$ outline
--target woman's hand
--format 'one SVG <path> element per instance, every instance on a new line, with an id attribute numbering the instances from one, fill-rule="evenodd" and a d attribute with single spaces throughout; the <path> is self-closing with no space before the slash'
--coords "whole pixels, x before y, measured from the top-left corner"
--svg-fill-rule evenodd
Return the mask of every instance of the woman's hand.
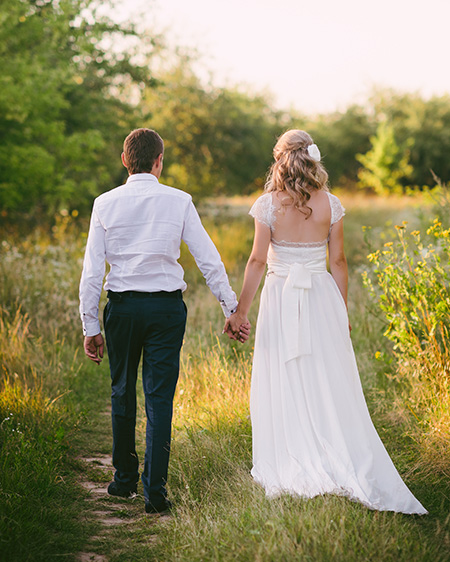
<path id="1" fill-rule="evenodd" d="M 248 340 L 250 334 L 251 326 L 246 316 L 236 312 L 229 317 L 226 321 L 224 326 L 223 333 L 227 333 L 231 340 L 232 339 L 237 340 L 243 343 Z"/>

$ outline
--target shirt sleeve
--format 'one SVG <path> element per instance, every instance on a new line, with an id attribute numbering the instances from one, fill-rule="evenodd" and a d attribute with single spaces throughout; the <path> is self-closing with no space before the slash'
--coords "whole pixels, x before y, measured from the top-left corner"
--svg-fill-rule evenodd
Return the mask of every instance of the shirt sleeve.
<path id="1" fill-rule="evenodd" d="M 219 253 L 211 239 L 204 228 L 194 204 L 190 201 L 186 212 L 185 221 L 182 238 L 186 243 L 206 281 L 208 287 L 221 304 L 225 316 L 228 317 L 236 310 L 238 302 L 236 296 L 229 283 L 227 274 Z"/>
<path id="2" fill-rule="evenodd" d="M 83 329 L 84 336 L 93 336 L 100 333 L 100 325 L 98 317 L 99 307 L 99 303 L 102 287 L 103 278 L 105 273 L 105 259 L 106 255 L 105 242 L 105 230 L 98 217 L 94 203 L 87 242 L 79 291 L 80 303 L 80 313 Z"/>

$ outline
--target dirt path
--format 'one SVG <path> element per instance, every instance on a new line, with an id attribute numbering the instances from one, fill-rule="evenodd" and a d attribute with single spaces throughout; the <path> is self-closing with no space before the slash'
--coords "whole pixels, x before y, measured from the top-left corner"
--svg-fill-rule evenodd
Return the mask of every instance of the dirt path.
<path id="1" fill-rule="evenodd" d="M 106 412 L 99 415 L 98 423 L 93 424 L 85 431 L 81 450 L 85 451 L 77 457 L 80 470 L 80 484 L 87 492 L 84 511 L 81 515 L 93 523 L 96 530 L 89 539 L 82 552 L 78 553 L 76 558 L 77 562 L 109 562 L 111 553 L 117 553 L 129 549 L 134 540 L 138 540 L 142 547 L 145 542 L 149 548 L 157 541 L 157 535 L 154 531 L 155 523 L 168 518 L 165 516 L 146 515 L 144 509 L 144 499 L 138 488 L 138 493 L 127 499 L 110 496 L 107 492 L 107 486 L 113 479 L 114 472 L 111 455 L 104 452 L 110 448 L 110 413 Z"/>
<path id="2" fill-rule="evenodd" d="M 79 553 L 77 557 L 77 561 L 82 562 L 107 562 L 108 558 L 104 555 L 98 553 L 102 545 L 108 538 L 108 534 L 116 527 L 120 525 L 126 524 L 126 519 L 117 516 L 122 513 L 122 506 L 115 503 L 111 503 L 110 497 L 107 493 L 107 482 L 111 482 L 113 471 L 111 455 L 99 455 L 78 458 L 86 468 L 82 476 L 81 484 L 89 493 L 87 500 L 88 504 L 86 512 L 101 525 L 99 534 L 92 536 L 89 541 L 86 551 Z"/>

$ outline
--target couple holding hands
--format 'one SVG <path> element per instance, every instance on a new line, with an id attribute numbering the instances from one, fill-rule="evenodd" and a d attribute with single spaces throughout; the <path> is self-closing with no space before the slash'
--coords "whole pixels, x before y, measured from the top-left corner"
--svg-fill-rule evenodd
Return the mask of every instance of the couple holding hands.
<path id="1" fill-rule="evenodd" d="M 179 359 L 186 323 L 186 308 L 181 294 L 186 288 L 179 259 L 181 241 L 185 241 L 209 287 L 222 306 L 226 319 L 224 331 L 233 339 L 245 342 L 251 333 L 247 315 L 262 278 L 266 272 L 256 327 L 250 403 L 253 441 L 253 476 L 269 497 L 287 493 L 307 498 L 328 493 L 343 495 L 372 509 L 424 514 L 428 513 L 403 482 L 373 426 L 364 398 L 352 346 L 347 313 L 347 265 L 344 252 L 343 217 L 345 212 L 338 198 L 328 192 L 328 175 L 322 164 L 320 152 L 306 131 L 289 130 L 278 139 L 274 149 L 274 162 L 268 176 L 264 194 L 257 199 L 250 211 L 255 220 L 255 233 L 252 251 L 247 264 L 239 302 L 230 286 L 220 255 L 204 228 L 189 194 L 158 182 L 163 168 L 164 144 L 157 132 L 145 128 L 132 131 L 125 140 L 121 159 L 129 174 L 126 183 L 99 196 L 94 202 L 80 286 L 80 307 L 86 356 L 99 364 L 103 356 L 104 342 L 98 317 L 99 303 L 106 262 L 111 266 L 104 287 L 108 295 L 103 320 L 111 374 L 114 481 L 108 485 L 109 494 L 126 498 L 136 493 L 140 467 L 135 446 L 137 368 L 141 359 L 147 421 L 145 458 L 142 476 L 146 513 L 162 513 L 171 508 L 166 489 L 170 447 L 173 400 L 179 373 Z"/>

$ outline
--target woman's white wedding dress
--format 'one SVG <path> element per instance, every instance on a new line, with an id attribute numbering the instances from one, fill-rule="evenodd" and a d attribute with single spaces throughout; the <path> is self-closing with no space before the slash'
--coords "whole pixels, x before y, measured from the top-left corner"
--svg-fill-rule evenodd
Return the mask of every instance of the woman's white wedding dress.
<path id="1" fill-rule="evenodd" d="M 253 478 L 265 488 L 268 497 L 288 493 L 308 498 L 327 493 L 343 495 L 372 509 L 421 514 L 428 513 L 403 482 L 379 437 L 370 417 L 362 389 L 349 332 L 347 310 L 340 291 L 326 267 L 327 241 L 315 243 L 288 243 L 271 239 L 268 255 L 268 272 L 261 295 L 256 331 L 250 404 L 253 436 Z M 257 220 L 272 228 L 275 220 L 275 209 L 270 192 L 257 199 L 250 212 Z M 328 193 L 331 209 L 331 226 L 345 214 L 338 198 Z"/>

